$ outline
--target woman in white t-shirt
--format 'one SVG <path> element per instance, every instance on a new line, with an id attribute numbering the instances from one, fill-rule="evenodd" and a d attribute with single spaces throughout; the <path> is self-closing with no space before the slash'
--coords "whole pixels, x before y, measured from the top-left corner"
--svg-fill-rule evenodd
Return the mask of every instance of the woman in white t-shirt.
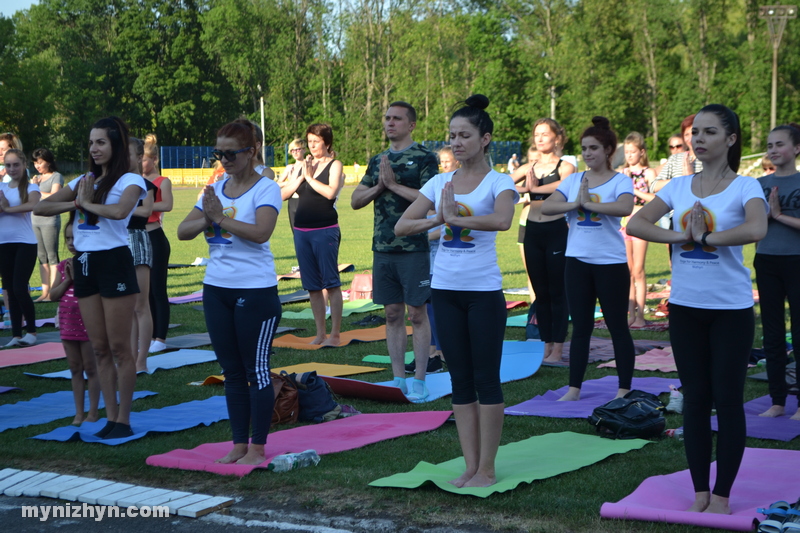
<path id="1" fill-rule="evenodd" d="M 35 308 L 28 290 L 30 280 L 36 261 L 37 241 L 32 227 L 31 212 L 40 199 L 40 193 L 37 185 L 29 183 L 26 167 L 27 159 L 21 150 L 11 149 L 5 152 L 5 167 L 9 182 L 0 184 L 0 272 L 3 287 L 7 292 L 9 301 L 5 304 L 9 307 L 12 329 L 12 338 L 5 347 L 34 345 L 36 341 Z M 22 323 L 23 315 L 26 321 L 27 334 L 22 337 Z"/>
<path id="2" fill-rule="evenodd" d="M 79 253 L 74 270 L 74 292 L 79 301 L 80 310 L 97 362 L 98 375 L 107 412 L 107 424 L 95 436 L 106 439 L 124 438 L 134 435 L 130 425 L 130 410 L 136 382 L 135 362 L 131 342 L 131 333 L 136 295 L 139 291 L 132 257 L 128 244 L 127 224 L 139 200 L 146 196 L 143 177 L 129 172 L 129 131 L 125 122 L 115 116 L 98 120 L 92 127 L 89 138 L 90 172 L 72 181 L 68 185 L 38 204 L 35 210 L 36 215 L 55 215 L 68 211 L 77 210 L 73 226 L 74 246 Z M 116 398 L 117 385 L 119 389 L 119 405 Z"/>
<path id="3" fill-rule="evenodd" d="M 588 171 L 568 175 L 541 207 L 543 215 L 554 215 L 566 213 L 569 226 L 566 253 L 565 277 L 567 301 L 573 324 L 570 352 L 569 391 L 560 399 L 566 401 L 579 400 L 583 380 L 588 361 L 591 335 L 594 327 L 595 304 L 599 299 L 605 321 L 612 338 L 619 380 L 617 397 L 624 396 L 631 388 L 635 353 L 627 320 L 630 277 L 624 240 L 620 232 L 621 218 L 631 214 L 634 205 L 633 186 L 630 178 L 611 169 L 611 160 L 617 145 L 617 138 L 606 117 L 593 117 L 592 125 L 584 131 L 581 137 L 581 149 Z"/>
<path id="4" fill-rule="evenodd" d="M 221 161 L 229 178 L 206 187 L 202 197 L 178 228 L 178 239 L 191 240 L 203 232 L 209 247 L 209 261 L 204 279 L 203 298 L 207 328 L 217 357 L 225 376 L 226 399 L 233 436 L 233 449 L 218 463 L 259 464 L 265 461 L 264 447 L 270 426 L 274 402 L 273 385 L 269 375 L 271 345 L 281 317 L 281 305 L 278 297 L 276 272 L 269 242 L 282 204 L 280 187 L 270 179 L 262 176 L 252 167 L 257 143 L 254 130 L 250 124 L 230 123 L 218 130 L 214 156 Z"/>
<path id="5" fill-rule="evenodd" d="M 466 468 L 464 474 L 449 482 L 458 487 L 488 486 L 496 483 L 495 461 L 503 426 L 504 402 L 500 378 L 500 366 L 506 314 L 501 275 L 496 252 L 496 232 L 510 229 L 514 216 L 514 208 L 519 196 L 509 175 L 492 171 L 484 156 L 492 137 L 493 122 L 485 110 L 490 101 L 484 95 L 473 95 L 465 101 L 466 105 L 454 113 L 450 122 L 450 145 L 462 168 L 453 172 L 436 175 L 422 187 L 418 197 L 402 216 L 395 227 L 397 236 L 413 235 L 444 224 L 433 269 L 432 300 L 441 347 L 451 375 L 453 409 Z M 423 397 L 428 396 L 425 381 L 413 380 L 412 389 Z M 437 216 L 426 218 L 428 211 L 435 208 Z"/>
<path id="6" fill-rule="evenodd" d="M 742 245 L 761 240 L 767 233 L 767 203 L 757 180 L 737 174 L 741 152 L 741 133 L 738 116 L 724 105 L 712 104 L 701 109 L 694 119 L 691 131 L 693 150 L 704 166 L 700 173 L 672 178 L 630 221 L 627 228 L 629 234 L 651 241 L 673 244 L 673 275 L 669 309 L 670 337 L 684 394 L 685 449 L 696 499 L 688 511 L 730 514 L 729 495 L 744 453 L 746 433 L 743 393 L 748 361 L 754 337 L 753 295 L 749 269 L 743 265 Z M 716 456 L 717 474 L 713 492 L 709 489 L 713 441 L 710 416 L 712 408 L 717 409 L 718 429 Z M 675 230 L 666 230 L 654 225 L 669 210 L 674 210 Z"/>

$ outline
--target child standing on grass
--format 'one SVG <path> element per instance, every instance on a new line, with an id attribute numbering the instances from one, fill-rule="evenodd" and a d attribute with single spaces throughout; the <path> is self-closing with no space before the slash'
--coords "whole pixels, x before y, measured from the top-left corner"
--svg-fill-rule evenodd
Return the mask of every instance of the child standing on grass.
<path id="1" fill-rule="evenodd" d="M 98 409 L 100 390 L 99 382 L 97 378 L 95 357 L 80 312 L 78 301 L 74 294 L 73 285 L 73 257 L 57 263 L 58 281 L 51 289 L 50 296 L 53 301 L 59 301 L 58 314 L 62 343 L 70 367 L 73 395 L 76 408 L 76 415 L 71 425 L 79 426 L 84 421 L 93 422 L 99 420 Z M 64 236 L 66 247 L 73 256 L 77 256 L 78 253 L 74 246 L 73 232 L 74 210 L 64 230 Z M 89 399 L 89 414 L 85 416 L 84 400 L 85 394 L 84 373 L 88 379 Z"/>

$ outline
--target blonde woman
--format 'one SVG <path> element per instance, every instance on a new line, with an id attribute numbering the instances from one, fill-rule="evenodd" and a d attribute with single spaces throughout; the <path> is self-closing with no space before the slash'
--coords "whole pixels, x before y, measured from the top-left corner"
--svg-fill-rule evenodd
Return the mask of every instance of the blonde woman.
<path id="1" fill-rule="evenodd" d="M 295 138 L 289 145 L 289 152 L 296 162 L 288 164 L 278 180 L 279 186 L 283 189 L 288 186 L 292 180 L 296 180 L 303 172 L 306 147 L 306 143 L 304 139 L 300 138 Z M 287 200 L 288 216 L 291 229 L 294 233 L 294 223 L 295 215 L 299 201 L 299 197 L 295 191 Z"/>

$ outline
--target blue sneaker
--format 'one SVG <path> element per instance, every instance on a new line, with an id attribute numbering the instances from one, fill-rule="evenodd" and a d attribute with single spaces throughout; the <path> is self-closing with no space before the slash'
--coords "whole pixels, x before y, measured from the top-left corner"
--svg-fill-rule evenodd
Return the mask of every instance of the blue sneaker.
<path id="1" fill-rule="evenodd" d="M 412 383 L 411 391 L 406 395 L 409 400 L 413 403 L 421 403 L 427 401 L 429 395 L 429 391 L 425 381 L 414 379 Z"/>
<path id="2" fill-rule="evenodd" d="M 407 385 L 405 378 L 399 377 L 395 377 L 394 380 L 393 386 L 400 388 L 400 389 L 403 393 L 407 395 L 408 394 L 408 390 Z"/>

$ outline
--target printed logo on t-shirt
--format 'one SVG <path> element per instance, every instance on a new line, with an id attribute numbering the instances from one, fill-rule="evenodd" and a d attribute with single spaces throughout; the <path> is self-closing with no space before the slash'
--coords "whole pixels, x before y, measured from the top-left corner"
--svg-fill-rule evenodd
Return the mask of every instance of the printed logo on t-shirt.
<path id="1" fill-rule="evenodd" d="M 475 244 L 469 243 L 475 238 L 470 236 L 471 230 L 454 225 L 449 224 L 445 224 L 445 234 L 442 246 L 446 248 L 459 248 L 463 249 L 470 248 L 474 248 Z M 467 216 L 472 216 L 473 213 L 470 207 L 457 201 L 457 208 L 458 216 L 462 217 Z"/>
<path id="2" fill-rule="evenodd" d="M 211 226 L 206 229 L 204 233 L 206 239 L 209 244 L 231 244 L 232 234 L 221 228 L 216 222 L 212 222 Z M 223 209 L 223 215 L 229 218 L 235 219 L 236 211 L 235 206 L 231 206 Z"/>
<path id="3" fill-rule="evenodd" d="M 597 227 L 602 226 L 601 218 L 599 214 L 589 211 L 584 211 L 580 206 L 577 210 L 577 225 L 585 227 Z M 590 197 L 593 202 L 601 202 L 601 197 L 595 193 L 590 193 Z"/>
<path id="4" fill-rule="evenodd" d="M 712 253 L 718 249 L 712 246 L 704 246 L 700 243 L 694 242 L 690 242 L 679 247 L 685 251 L 679 254 L 681 257 L 689 259 L 708 260 L 718 259 L 719 255 Z M 703 208 L 703 214 L 705 222 L 709 231 L 714 231 L 715 224 L 713 215 L 705 208 Z M 681 229 L 685 230 L 689 223 L 689 218 L 691 214 L 691 208 L 681 215 L 680 219 L 680 225 Z"/>
<path id="5" fill-rule="evenodd" d="M 79 224 L 78 225 L 78 229 L 83 230 L 91 230 L 89 231 L 99 230 L 99 226 L 90 224 L 87 221 L 87 214 L 83 209 L 79 209 L 76 211 L 77 215 Z M 99 216 L 98 221 L 99 223 Z"/>

